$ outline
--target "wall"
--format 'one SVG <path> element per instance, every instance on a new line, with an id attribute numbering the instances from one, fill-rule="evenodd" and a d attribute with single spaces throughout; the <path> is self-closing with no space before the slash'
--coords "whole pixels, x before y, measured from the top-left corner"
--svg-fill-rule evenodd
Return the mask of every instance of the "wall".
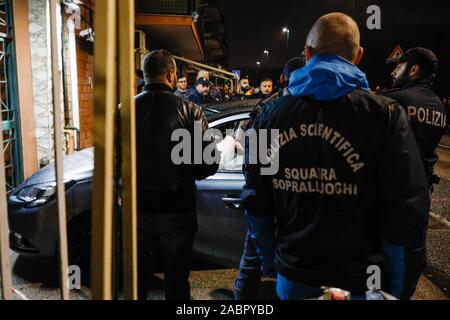
<path id="1" fill-rule="evenodd" d="M 31 47 L 31 57 L 34 103 L 35 124 L 36 130 L 37 158 L 41 167 L 54 159 L 53 148 L 53 117 L 52 94 L 51 59 L 48 2 L 41 0 L 28 0 L 29 10 L 29 28 Z M 93 83 L 94 71 L 92 46 L 79 37 L 79 32 L 90 26 L 85 22 L 90 20 L 89 11 L 83 7 L 81 13 L 83 17 L 80 28 L 76 30 L 77 63 L 80 124 L 80 145 L 82 149 L 93 145 Z M 72 105 L 70 87 L 70 63 L 68 47 L 68 36 L 66 24 L 69 15 L 65 15 L 63 22 L 65 26 L 65 48 L 66 61 L 65 71 L 67 103 L 67 113 L 62 119 L 66 119 L 65 126 L 73 126 L 72 116 Z M 67 133 L 64 141 L 68 141 Z"/>
<path id="2" fill-rule="evenodd" d="M 94 107 L 93 92 L 94 67 L 93 44 L 89 43 L 77 36 L 77 53 L 78 75 L 78 79 L 80 123 L 80 132 L 81 148 L 86 148 L 94 145 L 93 132 Z M 87 9 L 83 7 L 81 14 L 86 19 L 82 19 L 81 30 L 91 27 L 85 22 L 89 20 L 89 13 Z"/>
<path id="3" fill-rule="evenodd" d="M 90 21 L 89 12 L 86 8 L 82 7 L 81 14 L 83 18 L 81 20 L 80 29 L 76 29 L 76 46 L 77 56 L 76 60 L 77 64 L 78 94 L 80 125 L 80 145 L 81 149 L 87 148 L 93 146 L 93 106 L 93 85 L 94 71 L 93 48 L 93 43 L 87 42 L 79 36 L 80 31 L 84 30 L 91 27 L 86 21 Z M 68 32 L 67 23 L 65 29 L 66 75 L 68 100 L 69 104 L 67 108 L 69 112 L 70 122 L 66 126 L 73 126 L 73 114 L 71 94 L 70 60 L 67 40 L 69 36 Z M 65 16 L 65 22 L 69 18 L 69 14 Z"/>
<path id="4" fill-rule="evenodd" d="M 53 119 L 52 94 L 51 57 L 49 29 L 48 1 L 38 0 L 29 0 L 28 4 L 29 8 L 29 29 L 31 48 L 31 58 L 35 121 L 37 152 L 37 158 L 40 166 L 47 164 L 53 159 Z M 28 128 L 22 128 L 23 133 Z"/>

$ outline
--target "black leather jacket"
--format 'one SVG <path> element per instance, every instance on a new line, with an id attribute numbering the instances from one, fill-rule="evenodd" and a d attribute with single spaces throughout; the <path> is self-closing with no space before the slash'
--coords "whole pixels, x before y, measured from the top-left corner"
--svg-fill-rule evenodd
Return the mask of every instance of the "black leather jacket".
<path id="1" fill-rule="evenodd" d="M 170 87 L 163 84 L 145 85 L 144 92 L 136 97 L 137 172 L 138 190 L 138 210 L 143 212 L 166 213 L 179 213 L 193 211 L 195 207 L 195 180 L 200 180 L 214 174 L 218 168 L 218 164 L 208 165 L 204 163 L 198 164 L 184 164 L 176 165 L 172 160 L 172 151 L 174 146 L 178 145 L 181 141 L 171 141 L 172 133 L 177 129 L 186 129 L 190 134 L 193 143 L 194 137 L 194 122 L 199 121 L 201 125 L 202 133 L 208 129 L 208 123 L 202 109 L 194 104 L 174 95 Z M 203 142 L 202 147 L 206 148 L 207 142 Z"/>
<path id="2" fill-rule="evenodd" d="M 439 158 L 435 151 L 446 129 L 446 118 L 447 116 L 445 108 L 442 103 L 432 90 L 432 81 L 423 79 L 410 82 L 402 89 L 388 91 L 382 94 L 398 101 L 404 108 L 408 115 L 411 125 L 416 137 L 419 148 L 428 178 L 432 182 L 433 168 Z"/>
<path id="3" fill-rule="evenodd" d="M 404 296 L 408 297 L 425 265 L 425 241 L 430 201 L 427 181 L 418 149 L 405 112 L 394 100 L 357 89 L 342 98 L 329 101 L 315 101 L 309 98 L 286 96 L 264 106 L 252 123 L 252 129 L 278 129 L 280 133 L 280 147 L 272 143 L 272 151 L 279 154 L 279 170 L 275 175 L 262 176 L 260 170 L 262 165 L 249 163 L 248 153 L 244 167 L 246 183 L 242 193 L 243 205 L 249 216 L 270 221 L 276 220 L 275 269 L 287 279 L 312 286 L 330 285 L 345 288 L 357 293 L 363 293 L 367 290 L 366 281 L 369 276 L 366 272 L 368 266 L 374 264 L 373 256 L 388 251 L 394 246 L 402 252 L 391 265 L 396 265 L 401 272 L 400 279 Z"/>

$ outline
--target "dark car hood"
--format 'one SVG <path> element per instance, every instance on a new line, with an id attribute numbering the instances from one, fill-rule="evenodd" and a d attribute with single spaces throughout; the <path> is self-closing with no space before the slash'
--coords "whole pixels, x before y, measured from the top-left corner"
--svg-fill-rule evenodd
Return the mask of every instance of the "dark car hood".
<path id="1" fill-rule="evenodd" d="M 64 181 L 73 180 L 79 180 L 91 178 L 93 177 L 94 165 L 94 148 L 92 147 L 64 157 L 63 163 L 64 165 Z M 35 173 L 21 184 L 17 189 L 20 189 L 26 186 L 55 181 L 56 180 L 55 173 L 55 163 L 53 162 Z"/>

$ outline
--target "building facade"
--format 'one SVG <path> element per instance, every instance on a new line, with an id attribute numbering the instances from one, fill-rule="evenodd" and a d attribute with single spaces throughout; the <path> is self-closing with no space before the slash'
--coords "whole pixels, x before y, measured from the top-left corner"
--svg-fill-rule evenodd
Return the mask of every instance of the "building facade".
<path id="1" fill-rule="evenodd" d="M 64 146 L 67 153 L 93 146 L 93 110 L 94 65 L 93 50 L 95 38 L 94 21 L 94 0 L 72 1 L 61 1 L 58 14 L 59 44 L 61 55 L 52 59 L 51 53 L 49 0 L 0 0 L 0 84 L 5 158 L 9 190 L 42 167 L 50 163 L 54 158 L 54 142 L 52 87 L 52 61 L 58 61 L 62 82 L 63 112 Z M 150 0 L 136 0 L 136 68 L 140 70 L 140 63 L 145 53 L 153 49 L 164 48 L 175 54 L 200 62 L 223 63 L 228 57 L 223 19 L 223 3 L 218 0 L 176 0 L 170 1 Z"/>

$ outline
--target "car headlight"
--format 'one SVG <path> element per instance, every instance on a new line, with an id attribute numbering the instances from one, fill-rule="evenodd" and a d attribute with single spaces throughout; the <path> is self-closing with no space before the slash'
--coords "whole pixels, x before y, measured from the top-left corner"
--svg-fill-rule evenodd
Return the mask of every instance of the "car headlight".
<path id="1" fill-rule="evenodd" d="M 55 196 L 56 192 L 56 182 L 50 182 L 48 183 L 38 184 L 36 185 L 28 186 L 22 189 L 15 195 L 17 199 L 24 202 L 27 207 L 35 207 L 44 205 L 48 202 Z M 65 190 L 74 183 L 70 181 L 65 183 Z"/>

